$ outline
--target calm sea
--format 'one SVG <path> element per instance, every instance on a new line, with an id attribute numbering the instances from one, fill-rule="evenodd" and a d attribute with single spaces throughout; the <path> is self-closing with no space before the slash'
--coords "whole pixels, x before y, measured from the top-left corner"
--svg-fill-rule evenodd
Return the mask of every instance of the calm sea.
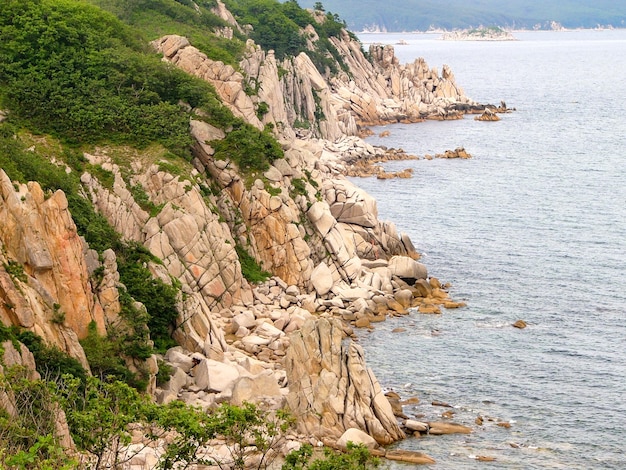
<path id="1" fill-rule="evenodd" d="M 403 440 L 399 447 L 427 452 L 437 460 L 436 468 L 595 469 L 626 469 L 626 182 L 626 30 L 517 33 L 517 42 L 443 42 L 434 34 L 362 34 L 362 42 L 409 43 L 395 46 L 402 63 L 423 56 L 431 67 L 450 64 L 458 83 L 474 100 L 498 104 L 502 100 L 518 110 L 495 122 L 477 122 L 471 116 L 459 121 L 391 125 L 374 131 L 390 130 L 389 138 L 371 137 L 368 142 L 399 148 L 418 155 L 439 153 L 462 145 L 474 157 L 469 160 L 425 160 L 388 163 L 387 170 L 414 168 L 412 180 L 356 179 L 356 183 L 377 198 L 380 218 L 394 221 L 400 230 L 410 235 L 432 275 L 452 284 L 452 298 L 466 301 L 469 307 L 435 316 L 416 314 L 379 324 L 372 333 L 361 333 L 367 360 L 383 386 L 393 388 L 405 397 L 418 396 L 422 404 L 405 409 L 423 420 L 441 420 L 443 408 L 430 405 L 435 400 L 450 403 L 456 413 L 453 421 L 473 426 L 473 434 Z M 510 325 L 521 318 L 530 326 L 520 331 Z M 477 462 L 475 456 L 496 457 L 493 463 Z M 509 429 L 495 425 L 498 420 L 512 423 Z M 485 418 L 482 427 L 475 424 L 477 415 Z M 392 333 L 397 326 L 406 328 L 406 332 Z"/>

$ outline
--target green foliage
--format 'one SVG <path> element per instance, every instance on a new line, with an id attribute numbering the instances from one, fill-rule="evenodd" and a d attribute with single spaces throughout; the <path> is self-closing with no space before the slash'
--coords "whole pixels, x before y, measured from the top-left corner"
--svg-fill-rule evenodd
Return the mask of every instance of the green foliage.
<path id="1" fill-rule="evenodd" d="M 76 463 L 69 458 L 59 444 L 59 438 L 55 424 L 59 408 L 63 409 L 71 435 L 78 451 L 87 454 L 92 469 L 121 468 L 135 455 L 129 455 L 127 446 L 131 441 L 131 429 L 143 430 L 143 437 L 147 445 L 168 435 L 165 451 L 158 464 L 159 469 L 187 468 L 192 465 L 217 465 L 221 468 L 249 469 L 251 454 L 261 455 L 254 468 L 266 470 L 293 421 L 284 411 L 269 412 L 247 403 L 240 407 L 224 404 L 209 413 L 176 400 L 164 406 L 155 404 L 150 397 L 119 381 L 103 381 L 95 377 L 80 379 L 67 375 L 50 380 L 29 380 L 27 372 L 24 368 L 12 368 L 0 377 L 0 394 L 11 397 L 11 403 L 16 414 L 12 416 L 0 409 L 0 468 L 63 470 L 77 467 Z M 228 456 L 211 459 L 199 454 L 218 436 L 224 440 L 230 452 Z"/>
<path id="2" fill-rule="evenodd" d="M 196 409 L 174 402 L 162 408 L 159 423 L 165 428 L 177 431 L 177 437 L 168 447 L 160 463 L 159 469 L 170 469 L 177 468 L 176 463 L 188 466 L 193 464 L 208 465 L 214 464 L 221 468 L 245 469 L 252 454 L 261 453 L 261 458 L 255 469 L 266 469 L 272 462 L 272 450 L 278 447 L 286 431 L 293 423 L 293 419 L 282 410 L 275 413 L 262 410 L 253 404 L 245 403 L 240 407 L 224 404 L 220 405 L 212 414 L 208 415 Z M 213 459 L 199 458 L 198 452 L 201 447 L 218 436 L 225 440 L 231 455 L 227 458 Z"/>
<path id="3" fill-rule="evenodd" d="M 156 376 L 156 380 L 157 386 L 162 386 L 168 382 L 174 372 L 174 367 L 159 358 L 158 363 L 158 371 Z"/>
<path id="4" fill-rule="evenodd" d="M 206 109 L 209 120 L 228 122 L 232 117 L 218 101 L 214 90 L 210 85 L 162 62 L 156 54 L 148 54 L 134 30 L 103 10 L 85 3 L 66 0 L 35 0 L 27 2 L 6 0 L 0 18 L 0 84 L 5 86 L 5 103 L 15 116 L 39 131 L 48 132 L 72 142 L 110 142 L 129 143 L 141 147 L 153 142 L 159 142 L 180 156 L 188 154 L 191 141 L 189 130 L 189 114 L 179 102 Z"/>
<path id="5" fill-rule="evenodd" d="M 265 102 L 259 102 L 257 106 L 256 113 L 257 116 L 259 120 L 263 120 L 262 119 L 269 111 L 269 105 Z"/>
<path id="6" fill-rule="evenodd" d="M 218 60 L 236 67 L 245 47 L 245 39 L 235 30 L 235 37 L 231 40 L 210 33 L 218 28 L 231 27 L 228 23 L 212 13 L 209 9 L 217 5 L 215 1 L 201 1 L 193 2 L 189 0 L 90 0 L 95 4 L 106 10 L 111 12 L 123 21 L 142 31 L 150 40 L 170 34 L 176 34 L 187 37 L 193 45 L 203 52 L 211 59 Z"/>
<path id="7" fill-rule="evenodd" d="M 156 350 L 163 353 L 169 348 L 177 344 L 171 337 L 178 314 L 176 307 L 179 289 L 174 285 L 168 285 L 161 280 L 153 277 L 147 266 L 147 262 L 161 262 L 142 245 L 133 243 L 124 246 L 118 256 L 118 268 L 121 282 L 126 286 L 128 294 L 136 300 L 144 304 L 148 313 L 147 325 Z M 124 314 L 126 319 L 136 324 L 135 331 L 137 332 L 143 322 L 140 312 L 132 307 L 132 303 L 129 298 L 124 304 L 128 311 Z M 134 346 L 140 346 L 127 352 L 134 357 L 141 356 L 141 341 Z M 142 332 L 138 332 L 141 338 Z"/>
<path id="8" fill-rule="evenodd" d="M 63 374 L 70 374 L 82 381 L 86 380 L 86 372 L 78 360 L 68 355 L 56 347 L 47 345 L 43 342 L 42 338 L 30 331 L 23 331 L 17 334 L 17 339 L 27 347 L 32 352 L 35 359 L 37 371 L 46 379 L 52 381 L 58 380 Z"/>
<path id="9" fill-rule="evenodd" d="M 349 441 L 347 448 L 347 452 L 342 453 L 326 448 L 324 450 L 324 458 L 313 458 L 313 449 L 311 445 L 307 444 L 303 445 L 299 450 L 293 451 L 287 455 L 281 470 L 367 470 L 379 468 L 380 464 L 379 459 L 373 457 L 367 447 L 361 444 L 357 445 Z"/>
<path id="10" fill-rule="evenodd" d="M 113 463 L 112 468 L 118 468 L 121 447 L 130 444 L 131 438 L 129 424 L 145 422 L 145 418 L 155 406 L 148 396 L 139 394 L 135 389 L 119 381 L 103 382 L 94 377 L 89 377 L 84 385 L 78 380 L 70 376 L 64 376 L 62 381 L 58 383 L 60 390 L 58 398 L 66 414 L 68 424 L 76 446 L 81 450 L 96 457 L 96 462 L 94 468 L 99 469 L 109 455 Z"/>
<path id="11" fill-rule="evenodd" d="M 275 160 L 284 157 L 284 152 L 280 146 L 268 129 L 261 131 L 246 123 L 240 121 L 233 128 L 224 139 L 211 141 L 210 144 L 215 150 L 214 158 L 219 159 L 229 159 L 235 162 L 241 171 L 245 173 L 254 172 L 262 172 L 268 169 L 270 164 Z"/>
<path id="12" fill-rule="evenodd" d="M 76 462 L 67 456 L 59 443 L 54 425 L 58 412 L 58 407 L 54 398 L 55 394 L 55 388 L 52 383 L 41 380 L 28 380 L 28 370 L 15 366 L 5 371 L 5 375 L 0 375 L 0 394 L 6 397 L 11 397 L 11 403 L 15 414 L 11 415 L 5 410 L 0 408 L 0 468 L 27 469 L 65 470 L 75 468 Z"/>
<path id="13" fill-rule="evenodd" d="M 122 381 L 127 384 L 140 391 L 145 391 L 147 384 L 147 374 L 141 372 L 136 374 L 130 371 L 121 356 L 124 355 L 141 359 L 146 359 L 145 354 L 135 353 L 135 355 L 128 354 L 124 349 L 124 340 L 129 340 L 124 336 L 117 338 L 115 333 L 103 337 L 98 334 L 95 322 L 91 322 L 88 327 L 88 333 L 87 337 L 80 341 L 90 366 L 92 374 L 101 380 L 109 382 L 114 381 Z M 152 347 L 148 344 L 146 348 L 148 353 L 152 352 Z"/>
<path id="14" fill-rule="evenodd" d="M 304 179 L 300 178 L 292 178 L 291 183 L 291 185 L 293 189 L 293 191 L 292 191 L 294 195 L 302 195 L 307 196 L 308 194 L 306 187 L 306 182 Z"/>
<path id="15" fill-rule="evenodd" d="M 5 270 L 13 279 L 18 280 L 24 283 L 28 282 L 28 277 L 24 271 L 23 265 L 17 262 L 12 260 L 8 260 L 8 262 L 2 264 Z"/>
<path id="16" fill-rule="evenodd" d="M 271 273 L 264 271 L 254 258 L 249 254 L 247 250 L 239 245 L 235 246 L 241 266 L 242 274 L 245 279 L 252 283 L 258 283 L 267 280 L 271 275 Z"/>
<path id="17" fill-rule="evenodd" d="M 304 52 L 308 54 L 320 72 L 334 74 L 338 72 L 337 63 L 343 70 L 347 70 L 345 63 L 336 49 L 328 39 L 330 36 L 339 37 L 345 24 L 336 14 L 326 13 L 322 22 L 316 21 L 310 12 L 300 7 L 296 0 L 288 0 L 283 3 L 272 0 L 230 0 L 226 2 L 228 7 L 238 19 L 240 23 L 250 24 L 254 27 L 251 36 L 255 42 L 266 49 L 273 49 L 279 60 Z M 319 37 L 314 50 L 309 50 L 302 30 L 308 25 L 312 25 Z M 319 12 L 325 11 L 321 5 L 315 9 Z"/>

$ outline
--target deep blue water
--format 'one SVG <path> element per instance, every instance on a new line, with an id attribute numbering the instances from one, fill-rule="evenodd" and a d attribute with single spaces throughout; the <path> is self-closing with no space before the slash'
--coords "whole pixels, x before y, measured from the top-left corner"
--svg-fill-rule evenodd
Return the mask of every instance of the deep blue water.
<path id="1" fill-rule="evenodd" d="M 434 316 L 416 314 L 377 325 L 373 333 L 361 333 L 367 359 L 382 385 L 421 399 L 421 405 L 406 410 L 427 420 L 439 419 L 443 409 L 431 406 L 432 400 L 446 401 L 456 408 L 455 422 L 471 425 L 476 431 L 468 436 L 428 437 L 403 441 L 399 446 L 426 452 L 437 460 L 436 468 L 620 468 L 626 466 L 626 282 L 626 30 L 518 33 L 516 42 L 443 42 L 434 35 L 361 34 L 362 42 L 395 43 L 402 39 L 409 43 L 395 48 L 402 63 L 423 56 L 431 67 L 450 64 L 458 83 L 474 100 L 497 104 L 502 100 L 517 110 L 496 122 L 477 122 L 470 116 L 462 120 L 386 126 L 391 134 L 388 138 L 371 137 L 368 142 L 400 148 L 417 155 L 432 154 L 462 146 L 474 157 L 469 160 L 425 160 L 388 163 L 386 169 L 414 168 L 414 178 L 407 180 L 355 179 L 356 183 L 377 199 L 380 219 L 394 221 L 400 231 L 408 232 L 432 275 L 452 284 L 451 297 L 468 302 L 468 307 Z M 477 415 L 513 422 L 509 430 L 487 420 L 482 427 L 473 423 Z M 496 457 L 495 463 L 475 462 L 475 454 Z M 521 331 L 509 325 L 520 318 L 530 324 Z M 399 325 L 408 329 L 402 333 L 391 333 Z"/>

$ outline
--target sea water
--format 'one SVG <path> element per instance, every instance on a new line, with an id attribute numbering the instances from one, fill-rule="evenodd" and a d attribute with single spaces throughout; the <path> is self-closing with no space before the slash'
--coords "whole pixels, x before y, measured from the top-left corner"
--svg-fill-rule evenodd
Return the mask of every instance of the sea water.
<path id="1" fill-rule="evenodd" d="M 449 64 L 465 94 L 478 102 L 499 104 L 502 99 L 516 112 L 502 115 L 499 122 L 479 122 L 468 116 L 463 120 L 377 127 L 368 142 L 402 149 L 415 155 L 435 154 L 462 146 L 473 156 L 468 160 L 424 160 L 385 163 L 386 170 L 414 169 L 411 180 L 353 179 L 377 200 L 380 219 L 394 221 L 398 229 L 410 235 L 431 275 L 451 284 L 452 299 L 465 301 L 468 307 L 435 315 L 412 314 L 376 325 L 373 332 L 359 332 L 366 358 L 383 387 L 393 388 L 404 398 L 417 396 L 422 402 L 405 408 L 405 414 L 423 421 L 441 421 L 444 408 L 431 405 L 433 401 L 447 402 L 455 413 L 452 421 L 473 427 L 473 434 L 409 438 L 397 446 L 424 452 L 437 459 L 436 468 L 626 469 L 626 213 L 626 30 L 608 31 L 538 32 L 516 33 L 516 42 L 448 42 L 427 34 L 361 34 L 365 49 L 371 41 L 393 45 L 402 63 L 423 56 L 431 67 Z M 521 318 L 529 327 L 519 330 L 510 325 Z M 493 463 L 475 461 L 476 455 L 496 458 Z M 384 130 L 391 132 L 388 138 L 377 137 Z M 484 425 L 475 424 L 480 415 Z"/>

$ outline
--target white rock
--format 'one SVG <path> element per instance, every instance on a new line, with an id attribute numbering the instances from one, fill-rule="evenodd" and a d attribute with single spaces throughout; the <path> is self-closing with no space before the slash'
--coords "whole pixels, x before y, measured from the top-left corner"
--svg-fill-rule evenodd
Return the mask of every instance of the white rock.
<path id="1" fill-rule="evenodd" d="M 319 296 L 327 294 L 333 286 L 333 282 L 332 273 L 330 269 L 326 263 L 322 262 L 315 267 L 311 274 L 311 284 Z"/>
<path id="2" fill-rule="evenodd" d="M 196 385 L 201 390 L 221 392 L 231 388 L 234 383 L 240 376 L 240 371 L 233 365 L 224 363 L 209 359 L 205 359 L 198 364 L 193 370 Z"/>

